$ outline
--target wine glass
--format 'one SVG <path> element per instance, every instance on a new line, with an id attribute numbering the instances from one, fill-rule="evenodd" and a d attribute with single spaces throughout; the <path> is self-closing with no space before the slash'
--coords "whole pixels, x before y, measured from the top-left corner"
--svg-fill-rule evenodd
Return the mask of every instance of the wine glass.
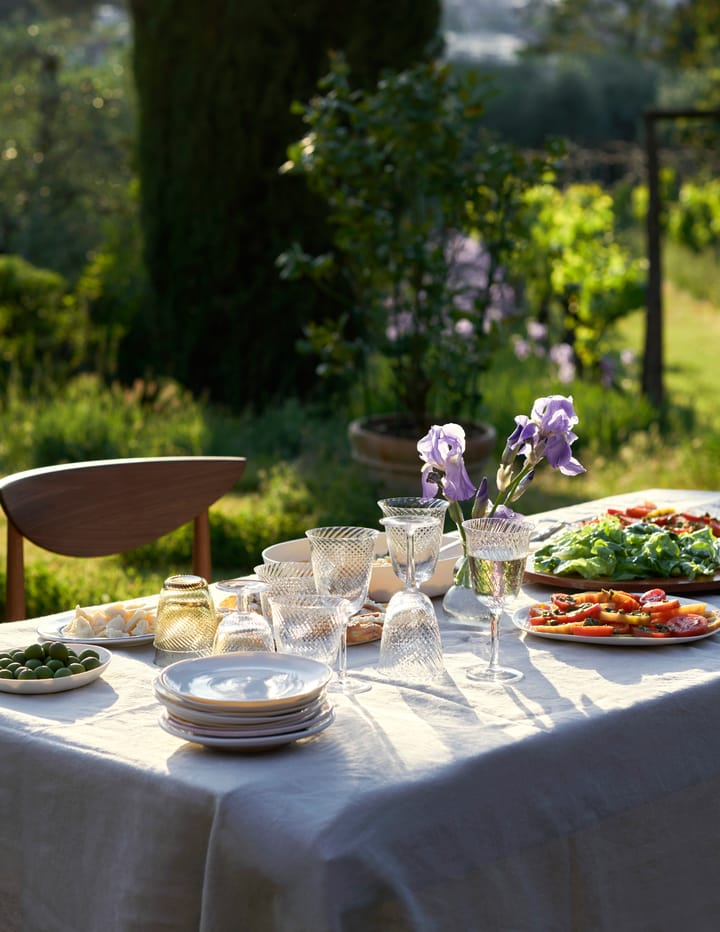
<path id="1" fill-rule="evenodd" d="M 369 684 L 347 676 L 347 627 L 350 617 L 360 610 L 367 599 L 372 568 L 375 555 L 375 541 L 380 531 L 370 528 L 346 526 L 330 526 L 310 529 L 305 532 L 310 542 L 311 558 L 316 587 L 319 594 L 340 596 L 348 602 L 347 616 L 341 641 L 337 677 L 327 688 L 349 694 L 367 691 L 371 688 Z"/>
<path id="2" fill-rule="evenodd" d="M 432 602 L 418 587 L 414 552 L 416 536 L 421 535 L 424 542 L 424 566 L 427 579 L 431 576 L 437 561 L 441 536 L 434 533 L 438 526 L 442 527 L 440 518 L 429 515 L 400 515 L 380 519 L 387 531 L 391 560 L 395 574 L 404 581 L 404 588 L 392 596 L 387 606 L 381 639 L 379 669 L 384 675 L 419 681 L 426 681 L 438 678 L 444 671 L 439 626 Z"/>
<path id="3" fill-rule="evenodd" d="M 442 541 L 444 522 L 449 503 L 446 499 L 414 497 L 396 497 L 379 500 L 377 503 L 385 517 L 409 516 L 434 517 L 439 519 L 422 527 L 416 527 L 413 536 L 415 563 L 415 575 L 418 583 L 425 582 L 431 578 L 435 570 Z M 400 540 L 401 546 L 398 550 L 398 556 L 406 551 L 405 533 L 402 529 L 385 526 L 388 539 L 388 547 L 390 551 L 390 535 L 394 533 Z M 398 575 L 401 580 L 405 580 L 405 570 L 404 565 Z"/>
<path id="4" fill-rule="evenodd" d="M 470 576 L 474 593 L 478 606 L 477 618 L 484 617 L 483 609 L 490 608 L 490 629 L 491 639 L 489 663 L 484 667 L 473 667 L 467 671 L 468 677 L 483 683 L 496 684 L 510 683 L 522 679 L 523 673 L 517 669 L 499 666 L 499 644 L 501 616 L 508 600 L 516 598 L 521 586 L 533 528 L 532 524 L 515 519 L 486 517 L 464 521 L 470 567 Z"/>
<path id="5" fill-rule="evenodd" d="M 250 580 L 227 580 L 215 584 L 219 591 L 234 593 L 237 601 L 236 609 L 223 614 L 215 634 L 212 647 L 213 654 L 241 651 L 275 651 L 275 646 L 272 630 L 268 622 L 261 613 L 253 609 L 253 600 L 265 593 L 268 587 L 263 583 Z"/>

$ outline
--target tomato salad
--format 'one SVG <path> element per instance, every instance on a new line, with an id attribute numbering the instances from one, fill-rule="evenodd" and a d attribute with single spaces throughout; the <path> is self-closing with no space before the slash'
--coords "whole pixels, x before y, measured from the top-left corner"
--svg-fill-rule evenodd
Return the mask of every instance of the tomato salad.
<path id="1" fill-rule="evenodd" d="M 650 501 L 625 508 L 608 508 L 606 513 L 619 519 L 624 526 L 640 521 L 646 522 L 668 530 L 676 534 L 686 534 L 709 527 L 715 537 L 720 537 L 720 519 L 707 513 L 699 515 L 687 512 L 680 512 L 671 507 L 659 507 Z"/>
<path id="2" fill-rule="evenodd" d="M 662 589 L 655 588 L 641 594 L 609 589 L 573 594 L 555 593 L 547 603 L 535 603 L 530 607 L 528 620 L 533 629 L 538 632 L 593 637 L 685 638 L 704 635 L 720 626 L 720 613 L 701 602 L 686 602 L 670 596 Z"/>

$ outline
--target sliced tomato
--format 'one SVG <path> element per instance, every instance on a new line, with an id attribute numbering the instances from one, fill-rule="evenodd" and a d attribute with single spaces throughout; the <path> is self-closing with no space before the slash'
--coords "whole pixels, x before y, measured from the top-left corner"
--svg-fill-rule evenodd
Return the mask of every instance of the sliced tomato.
<path id="1" fill-rule="evenodd" d="M 529 607 L 529 615 L 531 618 L 535 616 L 553 612 L 553 606 L 549 603 L 535 603 Z"/>
<path id="2" fill-rule="evenodd" d="M 608 590 L 608 597 L 607 601 L 611 601 L 616 609 L 628 612 L 636 611 L 640 609 L 640 600 L 635 596 L 621 590 Z"/>
<path id="3" fill-rule="evenodd" d="M 660 588 L 654 588 L 643 593 L 638 596 L 639 601 L 643 605 L 649 602 L 660 602 L 666 600 L 666 591 Z"/>
<path id="4" fill-rule="evenodd" d="M 662 601 L 646 602 L 642 604 L 642 610 L 649 613 L 654 616 L 677 612 L 680 608 L 680 603 L 678 598 L 672 598 Z"/>
<path id="5" fill-rule="evenodd" d="M 590 625 L 576 625 L 570 629 L 570 633 L 574 635 L 584 636 L 605 637 L 611 637 L 617 630 L 611 625 L 600 625 L 592 624 Z"/>
<path id="6" fill-rule="evenodd" d="M 624 510 L 627 516 L 640 519 L 648 516 L 652 512 L 656 510 L 656 505 L 652 503 L 644 503 L 646 504 L 629 507 Z"/>
<path id="7" fill-rule="evenodd" d="M 703 615 L 691 614 L 681 614 L 668 617 L 663 623 L 670 631 L 673 637 L 687 637 L 700 635 L 708 632 L 708 621 Z"/>
<path id="8" fill-rule="evenodd" d="M 675 613 L 681 615 L 686 614 L 691 614 L 704 615 L 707 608 L 706 603 L 688 603 L 684 604 L 680 604 Z"/>

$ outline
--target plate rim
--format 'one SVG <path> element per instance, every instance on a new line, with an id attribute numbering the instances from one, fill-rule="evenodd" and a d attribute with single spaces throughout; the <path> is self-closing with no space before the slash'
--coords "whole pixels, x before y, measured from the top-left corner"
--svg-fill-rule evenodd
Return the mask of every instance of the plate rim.
<path id="1" fill-rule="evenodd" d="M 332 670 L 328 665 L 307 657 L 280 652 L 252 651 L 212 655 L 177 661 L 162 669 L 156 678 L 163 688 L 172 695 L 198 703 L 207 708 L 246 709 L 256 709 L 283 708 L 317 696 L 327 684 L 332 676 Z M 176 674 L 179 669 L 206 664 L 217 666 L 226 663 L 257 665 L 264 659 L 266 663 L 278 662 L 278 658 L 282 658 L 279 664 L 286 664 L 284 671 L 281 665 L 275 672 L 286 672 L 288 662 L 296 668 L 304 666 L 315 675 L 314 685 L 300 692 L 278 698 L 248 700 L 223 698 L 215 699 L 204 697 L 188 691 L 179 692 L 168 684 L 168 675 Z"/>
<path id="2" fill-rule="evenodd" d="M 696 577 L 692 579 L 685 577 L 648 577 L 630 580 L 620 580 L 609 577 L 587 578 L 575 575 L 561 575 L 541 572 L 534 569 L 534 559 L 531 553 L 524 572 L 524 582 L 556 587 L 564 585 L 569 588 L 589 591 L 594 589 L 611 588 L 617 589 L 622 587 L 624 591 L 636 592 L 654 588 L 661 588 L 670 593 L 711 591 L 720 588 L 720 570 L 711 577 Z"/>
<path id="3" fill-rule="evenodd" d="M 180 730 L 173 730 L 172 725 L 166 721 L 161 713 L 158 720 L 160 727 L 168 733 L 184 741 L 211 748 L 233 751 L 251 751 L 284 746 L 318 734 L 333 724 L 335 717 L 334 709 L 331 709 L 329 716 L 318 724 L 312 725 L 303 732 L 264 737 L 230 738 L 214 738 L 198 735 L 189 736 L 177 732 Z"/>
<path id="4" fill-rule="evenodd" d="M 619 647 L 650 647 L 669 646 L 700 641 L 712 636 L 720 631 L 720 627 L 699 635 L 667 638 L 650 638 L 634 637 L 630 635 L 611 637 L 598 637 L 575 635 L 568 633 L 537 631 L 527 620 L 531 605 L 526 605 L 516 610 L 512 615 L 512 622 L 519 630 L 537 637 L 553 640 L 560 640 L 575 643 L 588 644 L 592 646 Z M 681 602 L 690 603 L 696 600 L 678 597 Z M 712 609 L 720 614 L 720 609 Z"/>

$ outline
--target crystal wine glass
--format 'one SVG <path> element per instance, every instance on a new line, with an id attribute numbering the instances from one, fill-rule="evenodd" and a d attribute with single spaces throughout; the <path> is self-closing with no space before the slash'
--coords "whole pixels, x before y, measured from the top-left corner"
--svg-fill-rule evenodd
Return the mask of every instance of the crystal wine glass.
<path id="1" fill-rule="evenodd" d="M 387 531 L 393 570 L 404 582 L 404 588 L 392 596 L 387 606 L 380 647 L 379 670 L 386 675 L 414 681 L 426 681 L 435 679 L 443 673 L 444 667 L 438 622 L 431 600 L 418 588 L 414 553 L 416 536 L 422 535 L 425 542 L 425 562 L 431 576 L 438 557 L 440 537 L 431 533 L 442 523 L 438 516 L 404 515 L 380 519 Z M 434 541 L 436 545 L 427 550 L 429 541 Z"/>
<path id="2" fill-rule="evenodd" d="M 490 517 L 464 520 L 473 591 L 478 605 L 478 618 L 484 617 L 484 609 L 490 608 L 490 632 L 491 636 L 490 659 L 487 666 L 473 667 L 467 671 L 468 677 L 483 683 L 496 684 L 510 683 L 522 679 L 523 673 L 517 669 L 499 666 L 499 642 L 501 617 L 508 600 L 516 598 L 521 586 L 533 528 L 532 524 L 518 520 Z"/>
<path id="3" fill-rule="evenodd" d="M 372 568 L 375 555 L 375 541 L 380 531 L 370 528 L 346 526 L 330 526 L 310 529 L 305 532 L 310 542 L 311 558 L 316 587 L 319 594 L 340 596 L 348 602 L 348 614 L 341 641 L 337 678 L 327 688 L 348 694 L 367 691 L 371 688 L 369 683 L 359 681 L 347 675 L 347 626 L 350 617 L 360 610 L 367 599 Z"/>
<path id="4" fill-rule="evenodd" d="M 415 562 L 415 575 L 418 583 L 423 583 L 431 578 L 435 570 L 442 541 L 444 522 L 449 503 L 446 499 L 414 497 L 396 497 L 379 500 L 377 504 L 385 517 L 411 516 L 436 517 L 438 520 L 424 526 L 416 528 L 413 535 Z M 401 545 L 397 550 L 399 556 L 405 552 L 405 533 L 402 528 L 385 526 L 388 539 L 388 549 L 390 550 L 390 536 L 394 534 Z M 403 565 L 399 576 L 400 580 L 405 580 L 405 569 Z"/>
<path id="5" fill-rule="evenodd" d="M 268 622 L 261 613 L 253 609 L 253 598 L 265 593 L 268 587 L 263 583 L 250 580 L 228 580 L 216 583 L 217 590 L 235 594 L 237 599 L 236 609 L 224 614 L 216 630 L 212 648 L 213 654 L 241 651 L 275 651 L 275 646 L 272 630 Z"/>

